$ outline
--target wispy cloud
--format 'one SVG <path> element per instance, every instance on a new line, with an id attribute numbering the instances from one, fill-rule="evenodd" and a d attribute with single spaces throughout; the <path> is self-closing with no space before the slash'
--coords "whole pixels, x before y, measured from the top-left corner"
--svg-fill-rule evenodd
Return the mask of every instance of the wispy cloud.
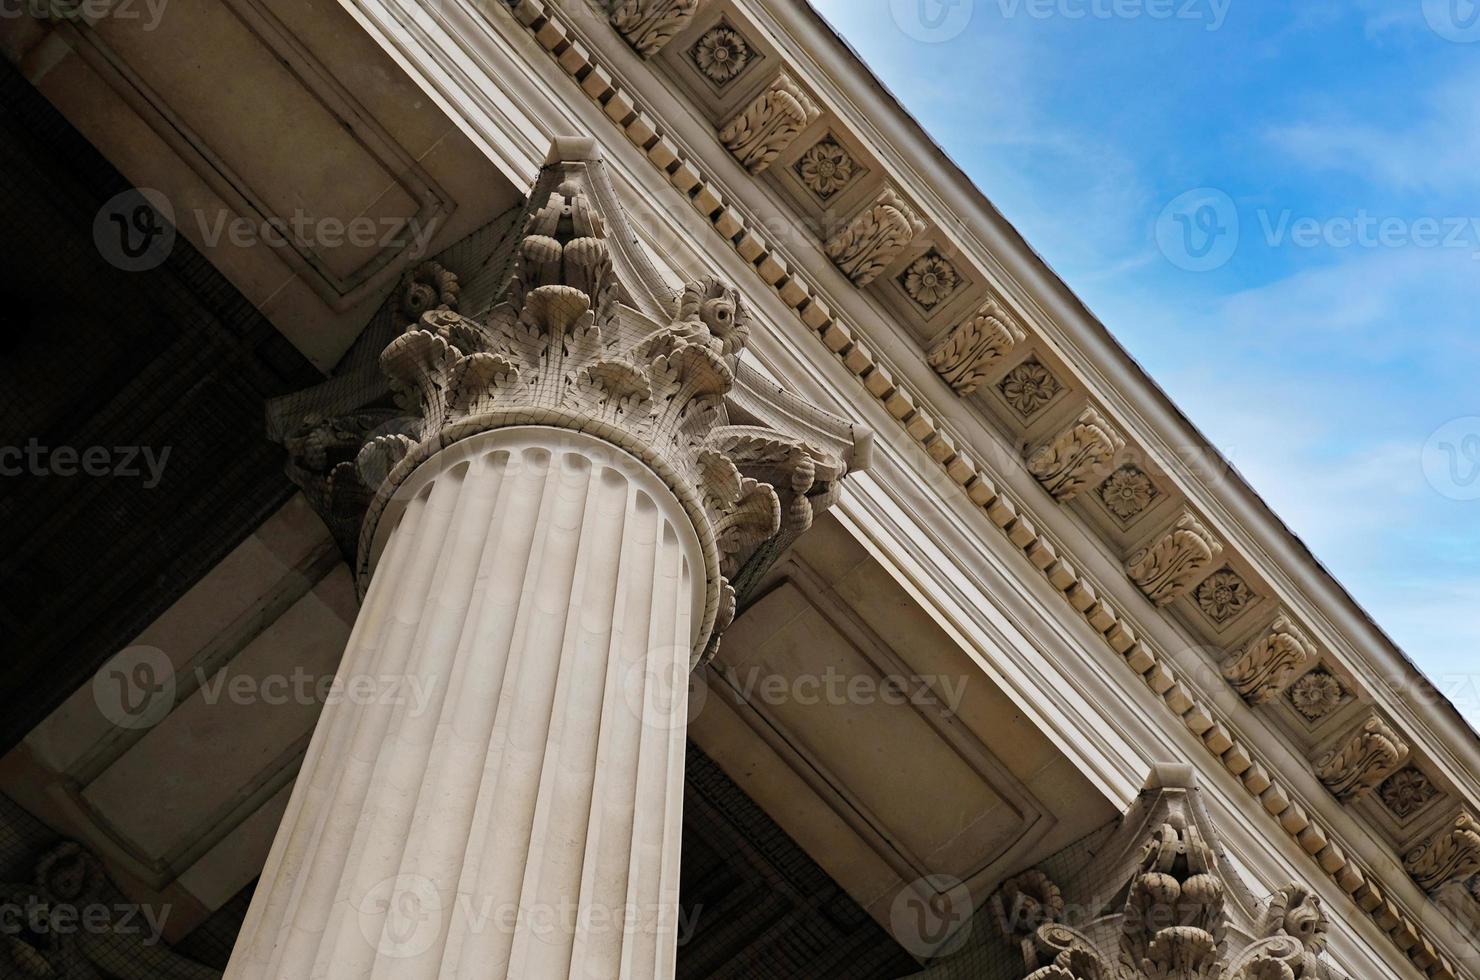
<path id="1" fill-rule="evenodd" d="M 1386 187 L 1406 190 L 1449 191 L 1459 187 L 1480 187 L 1480 102 L 1474 95 L 1480 88 L 1480 68 L 1457 72 L 1408 105 L 1409 117 L 1384 124 L 1363 120 L 1360 106 L 1353 106 L 1332 116 L 1271 127 L 1266 137 L 1299 164 L 1327 171 L 1344 172 Z"/>

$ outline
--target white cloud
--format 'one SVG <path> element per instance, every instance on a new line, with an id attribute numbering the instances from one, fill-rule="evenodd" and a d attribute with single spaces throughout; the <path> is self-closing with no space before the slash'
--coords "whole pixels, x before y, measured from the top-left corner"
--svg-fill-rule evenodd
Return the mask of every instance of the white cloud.
<path id="1" fill-rule="evenodd" d="M 1480 103 L 1474 96 L 1480 85 L 1480 69 L 1458 73 L 1414 101 L 1410 118 L 1384 125 L 1344 115 L 1275 127 L 1266 136 L 1299 164 L 1322 170 L 1349 173 L 1386 187 L 1405 190 L 1444 191 L 1480 185 L 1480 170 L 1474 163 L 1480 156 Z"/>

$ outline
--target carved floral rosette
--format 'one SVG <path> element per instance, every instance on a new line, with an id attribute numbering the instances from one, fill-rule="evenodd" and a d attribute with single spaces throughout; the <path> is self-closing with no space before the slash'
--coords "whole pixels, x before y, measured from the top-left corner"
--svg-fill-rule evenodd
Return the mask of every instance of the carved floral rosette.
<path id="1" fill-rule="evenodd" d="M 553 161 L 535 191 L 507 284 L 493 308 L 473 317 L 445 308 L 431 309 L 383 350 L 379 361 L 395 401 L 394 410 L 365 410 L 343 419 L 313 419 L 286 441 L 304 486 L 318 486 L 316 505 L 329 517 L 362 514 L 355 551 L 360 588 L 368 588 L 379 517 L 415 468 L 452 444 L 482 432 L 518 424 L 565 428 L 599 437 L 641 459 L 669 486 L 689 514 L 701 541 L 708 587 L 700 652 L 712 653 L 735 612 L 734 581 L 771 543 L 794 540 L 830 502 L 847 466 L 839 454 L 770 427 L 731 423 L 725 399 L 735 388 L 737 360 L 749 337 L 749 315 L 737 290 L 714 278 L 690 283 L 662 317 L 642 312 L 616 272 L 605 220 L 593 202 L 610 191 L 591 187 L 593 161 Z M 327 482 L 307 479 L 328 472 Z"/>

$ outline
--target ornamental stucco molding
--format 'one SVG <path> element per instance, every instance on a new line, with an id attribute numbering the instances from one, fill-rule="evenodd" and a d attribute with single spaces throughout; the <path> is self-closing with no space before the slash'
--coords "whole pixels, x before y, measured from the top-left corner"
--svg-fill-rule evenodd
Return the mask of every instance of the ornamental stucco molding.
<path id="1" fill-rule="evenodd" d="M 1096 850 L 1096 856 L 1061 886 L 1037 869 L 1010 879 L 989 903 L 999 931 L 1021 951 L 1024 972 L 1010 974 L 1028 980 L 1325 980 L 1329 975 L 1321 961 L 1330 922 L 1319 899 L 1305 886 L 1293 883 L 1277 891 L 1261 916 L 1246 885 L 1221 858 L 1217 830 L 1196 796 L 1195 784 L 1177 767 L 1162 767 L 1126 818 L 1120 830 Z M 1071 899 L 1073 907 L 1096 910 L 1092 925 L 1066 921 Z"/>
<path id="2" fill-rule="evenodd" d="M 1173 527 L 1153 543 L 1135 554 L 1126 565 L 1127 573 L 1140 590 L 1157 606 L 1165 606 L 1185 594 L 1222 553 L 1223 546 L 1199 519 L 1189 511 L 1185 511 Z"/>
<path id="3" fill-rule="evenodd" d="M 1279 830 L 1304 847 L 1318 872 L 1330 878 L 1392 941 L 1395 948 L 1421 971 L 1438 980 L 1458 978 L 1454 964 L 1435 944 L 1438 940 L 1415 919 L 1380 874 L 1352 859 L 1316 813 L 1308 812 L 1280 773 L 1264 766 L 1231 722 L 1222 721 L 1199 700 L 1195 684 L 1106 600 L 1058 547 L 1038 533 L 1030 516 L 996 486 L 996 478 L 933 419 L 916 397 L 833 310 L 833 299 L 774 251 L 759 223 L 724 201 L 726 196 L 701 164 L 665 135 L 666 125 L 641 108 L 633 95 L 578 44 L 572 32 L 540 2 L 520 0 L 510 12 L 548 50 L 552 58 L 658 170 L 797 316 L 859 383 L 935 462 L 1014 547 L 1023 552 L 1067 602 L 1102 635 L 1108 647 L 1204 745 L 1215 763 L 1226 767 Z"/>
<path id="4" fill-rule="evenodd" d="M 1401 768 L 1409 755 L 1409 747 L 1381 717 L 1372 712 L 1360 726 L 1346 736 L 1332 749 L 1316 761 L 1315 770 L 1322 783 L 1342 802 L 1351 802 L 1368 794 L 1381 782 Z"/>
<path id="5" fill-rule="evenodd" d="M 419 463 L 457 441 L 510 424 L 554 426 L 598 436 L 632 453 L 655 470 L 680 499 L 699 533 L 709 577 L 704 626 L 710 656 L 735 613 L 735 581 L 769 545 L 789 543 L 811 526 L 815 513 L 829 506 L 848 465 L 837 449 L 790 431 L 784 398 L 751 397 L 746 414 L 775 420 L 777 426 L 730 423 L 726 399 L 737 396 L 737 362 L 749 339 L 751 314 L 735 287 L 712 276 L 688 283 L 674 302 L 658 281 L 645 281 L 616 243 L 632 241 L 603 165 L 589 140 L 559 141 L 531 195 L 507 282 L 489 310 L 466 315 L 439 303 L 388 344 L 378 360 L 395 404 L 326 421 L 309 418 L 288 441 L 295 477 L 327 516 L 362 513 L 357 552 L 362 587 L 368 580 L 376 523 L 386 503 Z M 817 433 L 847 425 L 820 412 L 809 419 Z M 430 286 L 417 305 L 431 304 Z"/>
<path id="6" fill-rule="evenodd" d="M 820 109 L 792 78 L 783 72 L 760 94 L 720 130 L 719 139 L 752 175 L 762 174 L 787 147 L 791 145 L 802 131 L 820 116 Z"/>
<path id="7" fill-rule="evenodd" d="M 616 0 L 609 16 L 610 23 L 643 58 L 651 58 L 658 54 L 672 39 L 690 24 L 701 5 L 701 0 Z"/>
<path id="8" fill-rule="evenodd" d="M 928 353 L 928 362 L 959 396 L 964 397 L 974 393 L 985 380 L 988 372 L 1026 338 L 1026 332 L 1013 315 L 995 300 L 988 299 L 974 314 L 959 325 Z"/>
<path id="9" fill-rule="evenodd" d="M 1463 881 L 1480 872 L 1480 825 L 1473 813 L 1465 810 L 1426 841 L 1409 851 L 1404 857 L 1404 867 L 1420 887 L 1431 893 L 1451 881 Z"/>
<path id="10" fill-rule="evenodd" d="M 924 223 L 894 188 L 887 188 L 825 244 L 825 251 L 839 269 L 861 288 L 873 282 L 924 229 Z"/>
<path id="11" fill-rule="evenodd" d="M 1287 613 L 1281 612 L 1270 628 L 1259 635 L 1240 653 L 1226 660 L 1221 667 L 1223 675 L 1234 689 L 1252 706 L 1266 704 L 1277 698 L 1290 684 L 1298 674 L 1316 660 L 1318 652 L 1314 644 Z"/>
<path id="12" fill-rule="evenodd" d="M 1088 408 L 1050 442 L 1027 457 L 1027 469 L 1059 503 L 1066 503 L 1107 476 L 1114 467 L 1116 456 L 1125 446 L 1125 440 L 1097 409 Z"/>

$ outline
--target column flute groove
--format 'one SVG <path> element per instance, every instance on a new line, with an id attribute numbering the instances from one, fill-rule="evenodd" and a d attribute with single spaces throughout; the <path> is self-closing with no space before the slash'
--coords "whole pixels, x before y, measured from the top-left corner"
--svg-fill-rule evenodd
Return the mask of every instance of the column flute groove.
<path id="1" fill-rule="evenodd" d="M 509 279 L 492 307 L 472 317 L 447 307 L 428 312 L 383 351 L 388 397 L 339 420 L 308 419 L 287 441 L 293 473 L 355 556 L 364 604 L 228 969 L 227 980 L 671 979 L 676 969 L 687 683 L 691 668 L 713 652 L 736 607 L 732 579 L 771 560 L 835 497 L 852 431 L 774 390 L 778 419 L 801 425 L 807 438 L 760 424 L 732 424 L 726 403 L 751 326 L 738 292 L 714 278 L 691 283 L 677 299 L 633 247 L 607 175 L 587 141 L 560 145 L 531 196 Z M 345 514 L 362 513 L 357 534 L 346 535 Z M 766 406 L 751 395 L 747 418 Z"/>

